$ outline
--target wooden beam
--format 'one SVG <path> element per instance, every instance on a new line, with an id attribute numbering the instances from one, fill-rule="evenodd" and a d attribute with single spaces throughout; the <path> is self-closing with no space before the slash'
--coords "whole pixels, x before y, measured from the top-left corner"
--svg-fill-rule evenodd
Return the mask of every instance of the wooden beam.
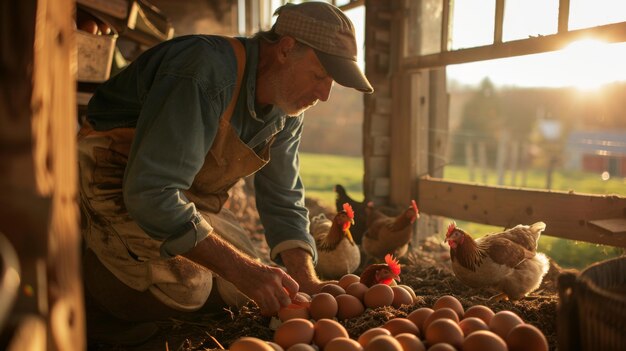
<path id="1" fill-rule="evenodd" d="M 509 228 L 518 224 L 531 224 L 537 221 L 543 221 L 547 224 L 546 235 L 568 239 L 615 246 L 626 247 L 626 236 L 620 231 L 612 232 L 591 223 L 598 220 L 610 218 L 622 220 L 626 218 L 626 198 L 612 195 L 591 195 L 552 191 L 532 190 L 508 187 L 482 186 L 467 183 L 446 181 L 433 178 L 420 178 L 418 182 L 419 196 L 418 203 L 422 212 L 434 215 Z"/>
<path id="2" fill-rule="evenodd" d="M 503 32 L 504 16 L 505 4 L 505 0 L 496 0 L 495 13 L 494 27 L 494 31 L 493 44 L 502 43 Z"/>
<path id="3" fill-rule="evenodd" d="M 427 55 L 406 58 L 402 63 L 402 69 L 409 70 L 428 68 L 486 60 L 533 54 L 559 50 L 574 41 L 587 38 L 592 38 L 608 42 L 626 42 L 626 22 L 617 23 L 571 31 L 550 35 L 540 36 L 477 47 L 456 50 Z"/>
<path id="4" fill-rule="evenodd" d="M 559 4 L 558 25 L 558 33 L 565 33 L 568 31 L 569 25 L 570 0 L 559 0 Z"/>

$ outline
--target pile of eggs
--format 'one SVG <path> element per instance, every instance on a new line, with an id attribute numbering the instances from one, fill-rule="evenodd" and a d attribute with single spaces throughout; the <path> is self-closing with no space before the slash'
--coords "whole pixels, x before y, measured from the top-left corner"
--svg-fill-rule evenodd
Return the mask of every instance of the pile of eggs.
<path id="1" fill-rule="evenodd" d="M 252 337 L 242 337 L 230 346 L 230 351 L 410 351 L 548 351 L 547 339 L 538 328 L 526 323 L 516 314 L 507 310 L 494 313 L 488 306 L 476 305 L 464 310 L 462 305 L 455 297 L 448 295 L 440 297 L 431 308 L 423 307 L 414 310 L 405 318 L 394 318 L 379 327 L 371 328 L 362 333 L 356 340 L 350 339 L 347 330 L 337 321 L 359 316 L 368 308 L 387 306 L 399 307 L 403 304 L 413 304 L 415 297 L 413 290 L 407 286 L 374 285 L 369 289 L 358 281 L 358 276 L 347 275 L 339 280 L 339 284 L 325 287 L 324 291 L 311 297 L 300 292 L 289 307 L 281 309 L 279 314 L 282 324 L 276 329 L 273 342 L 268 342 Z"/>

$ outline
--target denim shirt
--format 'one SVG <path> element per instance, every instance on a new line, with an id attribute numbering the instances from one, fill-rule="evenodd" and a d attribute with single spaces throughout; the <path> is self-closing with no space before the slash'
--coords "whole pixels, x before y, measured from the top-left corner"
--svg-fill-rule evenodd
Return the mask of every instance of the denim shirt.
<path id="1" fill-rule="evenodd" d="M 163 241 L 161 255 L 168 257 L 188 251 L 213 230 L 182 192 L 190 187 L 217 133 L 219 118 L 230 102 L 236 84 L 237 72 L 236 59 L 231 45 L 225 38 L 205 35 L 192 35 L 173 39 L 149 49 L 122 71 L 98 88 L 89 103 L 87 117 L 95 130 L 106 130 L 118 127 L 135 127 L 135 135 L 128 159 L 124 180 L 124 201 L 129 214 L 150 237 Z M 255 174 L 256 203 L 273 259 L 280 263 L 279 252 L 296 246 L 308 250 L 317 259 L 313 238 L 308 232 L 308 211 L 304 205 L 304 189 L 299 173 L 299 152 L 304 116 L 288 117 L 276 105 L 263 115 L 255 110 L 256 76 L 259 52 L 259 39 L 239 38 L 244 45 L 246 52 L 246 67 L 240 93 L 231 123 L 241 140 L 257 152 L 276 134 L 276 139 L 270 148 L 270 162 Z"/>

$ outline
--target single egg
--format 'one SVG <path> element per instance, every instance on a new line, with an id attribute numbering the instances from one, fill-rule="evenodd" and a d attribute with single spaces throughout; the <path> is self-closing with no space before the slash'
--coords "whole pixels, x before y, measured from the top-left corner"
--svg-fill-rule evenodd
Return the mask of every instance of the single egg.
<path id="1" fill-rule="evenodd" d="M 438 343 L 433 345 L 428 348 L 428 351 L 456 351 L 457 349 L 453 346 L 447 343 Z"/>
<path id="2" fill-rule="evenodd" d="M 402 333 L 395 336 L 396 340 L 402 345 L 403 351 L 427 351 L 423 343 L 416 335 L 408 333 Z"/>
<path id="3" fill-rule="evenodd" d="M 460 327 L 463 332 L 464 336 L 467 336 L 473 332 L 479 330 L 489 330 L 489 327 L 483 320 L 476 317 L 467 317 L 462 320 L 458 323 Z"/>
<path id="4" fill-rule="evenodd" d="M 364 347 L 368 344 L 371 339 L 377 336 L 382 335 L 386 335 L 390 336 L 391 334 L 389 330 L 384 328 L 379 327 L 375 327 L 367 330 L 360 335 L 357 339 L 360 345 Z"/>
<path id="5" fill-rule="evenodd" d="M 339 337 L 335 338 L 328 342 L 324 348 L 324 351 L 362 351 L 363 349 L 361 345 L 356 341 L 349 338 Z"/>
<path id="6" fill-rule="evenodd" d="M 340 286 L 335 284 L 327 284 L 322 287 L 321 292 L 325 292 L 330 294 L 333 296 L 337 296 L 341 294 L 345 294 L 346 293 L 344 289 Z"/>
<path id="7" fill-rule="evenodd" d="M 464 339 L 463 332 L 456 322 L 447 318 L 443 318 L 432 321 L 425 331 L 425 340 L 431 345 L 439 343 L 447 343 L 452 345 L 455 347 L 460 349 Z"/>
<path id="8" fill-rule="evenodd" d="M 284 322 L 287 320 L 296 318 L 309 319 L 310 317 L 309 308 L 293 303 L 285 307 L 281 307 L 278 312 L 278 316 L 281 321 Z"/>
<path id="9" fill-rule="evenodd" d="M 286 321 L 277 328 L 274 334 L 274 342 L 286 349 L 293 345 L 300 343 L 310 344 L 313 339 L 314 333 L 314 325 L 310 320 L 295 318 L 297 319 L 291 319 Z"/>
<path id="10" fill-rule="evenodd" d="M 367 351 L 403 351 L 402 344 L 393 337 L 389 335 L 379 335 L 374 337 L 373 337 L 365 347 L 364 350 Z"/>
<path id="11" fill-rule="evenodd" d="M 338 285 L 342 287 L 344 290 L 348 288 L 347 287 L 353 283 L 358 282 L 360 282 L 360 278 L 358 275 L 352 274 L 346 274 L 340 278 L 338 282 Z"/>
<path id="12" fill-rule="evenodd" d="M 242 337 L 237 340 L 232 344 L 229 349 L 231 351 L 276 351 L 264 341 L 260 339 L 252 337 Z"/>
<path id="13" fill-rule="evenodd" d="M 413 299 L 409 292 L 405 289 L 399 286 L 394 286 L 392 288 L 394 295 L 392 302 L 392 306 L 396 308 L 400 308 L 403 305 L 412 305 L 413 303 Z"/>
<path id="14" fill-rule="evenodd" d="M 489 307 L 482 305 L 475 305 L 470 307 L 465 311 L 464 318 L 472 317 L 476 317 L 481 319 L 488 325 L 495 314 Z"/>
<path id="15" fill-rule="evenodd" d="M 519 324 L 512 328 L 505 339 L 509 351 L 548 351 L 548 343 L 544 333 L 536 327 L 530 324 Z"/>
<path id="16" fill-rule="evenodd" d="M 331 319 L 335 317 L 337 313 L 338 309 L 337 301 L 334 296 L 328 293 L 322 293 L 317 294 L 313 296 L 309 309 L 311 317 L 316 320 L 327 318 Z"/>
<path id="17" fill-rule="evenodd" d="M 464 316 L 464 309 L 462 305 L 458 299 L 453 296 L 449 295 L 445 295 L 436 300 L 433 306 L 433 310 L 437 310 L 441 308 L 446 307 L 450 308 L 455 311 L 460 319 Z"/>
<path id="18" fill-rule="evenodd" d="M 480 330 L 474 332 L 467 336 L 463 342 L 462 347 L 463 351 L 507 351 L 507 347 L 505 342 L 499 336 L 494 333 L 490 331 L 484 330 Z"/>
<path id="19" fill-rule="evenodd" d="M 349 338 L 349 335 L 346 329 L 341 324 L 334 320 L 330 319 L 321 319 L 316 321 L 314 328 L 314 334 L 313 341 L 319 348 L 323 350 L 328 342 L 333 339 L 338 337 L 342 337 Z"/>
<path id="20" fill-rule="evenodd" d="M 364 297 L 364 301 L 366 306 L 370 308 L 376 308 L 386 306 L 391 306 L 394 296 L 392 288 L 388 285 L 384 284 L 376 284 L 369 288 Z"/>
<path id="21" fill-rule="evenodd" d="M 303 292 L 297 292 L 292 300 L 292 304 L 294 304 L 309 308 L 310 306 L 311 298 L 312 300 L 311 296 Z"/>
<path id="22" fill-rule="evenodd" d="M 421 307 L 411 312 L 407 317 L 407 319 L 411 320 L 418 328 L 422 333 L 425 330 L 424 325 L 425 320 L 434 312 L 434 310 L 430 308 L 426 307 Z"/>
<path id="23" fill-rule="evenodd" d="M 359 299 L 351 295 L 347 294 L 342 294 L 335 297 L 338 306 L 337 319 L 342 320 L 353 318 L 362 315 L 364 312 L 365 308 L 362 303 Z"/>
<path id="24" fill-rule="evenodd" d="M 382 327 L 389 330 L 392 336 L 403 333 L 408 333 L 416 335 L 420 335 L 420 332 L 418 328 L 413 322 L 406 318 L 395 318 L 387 321 Z"/>
<path id="25" fill-rule="evenodd" d="M 311 345 L 307 344 L 299 343 L 300 344 L 296 344 L 287 349 L 286 351 L 317 351 L 319 350 L 315 347 Z"/>
<path id="26" fill-rule="evenodd" d="M 356 297 L 363 302 L 364 300 L 365 293 L 367 292 L 369 288 L 364 284 L 359 282 L 357 282 L 350 284 L 346 289 L 346 293 Z"/>
<path id="27" fill-rule="evenodd" d="M 506 339 L 506 337 L 513 327 L 524 323 L 522 319 L 518 315 L 511 311 L 506 310 L 495 313 L 489 324 L 489 329 L 503 339 Z"/>
<path id="28" fill-rule="evenodd" d="M 402 285 L 397 285 L 408 291 L 411 296 L 413 300 L 413 303 L 416 303 L 417 301 L 417 297 L 414 290 L 410 286 L 401 284 Z"/>
<path id="29" fill-rule="evenodd" d="M 426 330 L 433 321 L 439 319 L 449 319 L 457 323 L 459 322 L 458 316 L 455 311 L 448 307 L 444 307 L 434 311 L 427 318 L 423 324 L 423 330 Z"/>

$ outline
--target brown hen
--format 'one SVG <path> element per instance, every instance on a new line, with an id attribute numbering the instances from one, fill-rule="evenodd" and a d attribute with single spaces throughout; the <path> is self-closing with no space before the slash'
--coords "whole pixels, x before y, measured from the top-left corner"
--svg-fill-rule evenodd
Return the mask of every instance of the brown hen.
<path id="1" fill-rule="evenodd" d="M 475 240 L 453 222 L 449 226 L 446 235 L 446 240 L 449 245 L 453 271 L 457 278 L 469 286 L 477 288 L 491 288 L 501 292 L 490 300 L 512 299 L 518 300 L 524 297 L 530 292 L 538 288 L 549 268 L 549 261 L 545 255 L 536 251 L 539 238 L 546 225 L 542 222 L 538 222 L 531 225 L 519 225 L 500 233 L 490 234 Z"/>
<path id="2" fill-rule="evenodd" d="M 414 199 L 410 206 L 396 217 L 389 216 L 374 208 L 371 201 L 366 208 L 367 222 L 368 229 L 364 234 L 362 241 L 362 248 L 365 253 L 376 260 L 381 260 L 386 254 L 392 254 L 398 258 L 404 256 L 408 250 L 408 245 L 411 239 L 413 231 L 412 224 L 419 216 L 419 212 Z"/>
<path id="3" fill-rule="evenodd" d="M 398 261 L 391 255 L 389 254 L 385 256 L 385 263 L 373 264 L 366 267 L 360 275 L 360 282 L 368 287 L 370 287 L 376 284 L 382 284 L 391 285 L 394 280 L 400 281 L 399 275 L 401 271 L 401 267 Z"/>

